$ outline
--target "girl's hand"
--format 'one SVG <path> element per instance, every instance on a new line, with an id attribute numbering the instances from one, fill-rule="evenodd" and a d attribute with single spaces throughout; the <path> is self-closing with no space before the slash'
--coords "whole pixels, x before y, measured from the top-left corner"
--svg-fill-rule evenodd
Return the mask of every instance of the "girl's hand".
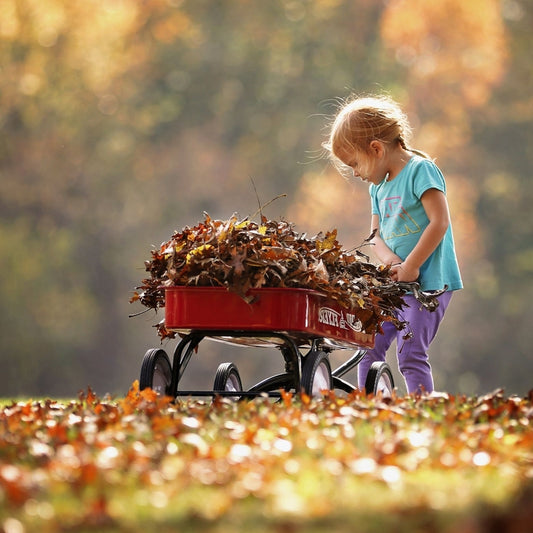
<path id="1" fill-rule="evenodd" d="M 405 282 L 410 282 L 417 281 L 420 274 L 419 268 L 413 267 L 405 262 L 400 263 L 392 265 L 390 271 L 391 277 L 394 281 Z"/>

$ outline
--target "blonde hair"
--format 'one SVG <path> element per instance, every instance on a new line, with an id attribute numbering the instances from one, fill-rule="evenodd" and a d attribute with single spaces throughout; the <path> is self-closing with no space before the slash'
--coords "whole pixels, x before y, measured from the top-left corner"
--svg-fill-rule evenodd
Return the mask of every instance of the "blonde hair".
<path id="1" fill-rule="evenodd" d="M 411 128 L 407 117 L 396 102 L 387 96 L 373 96 L 371 97 L 353 97 L 343 102 L 332 123 L 328 139 L 322 146 L 326 149 L 336 166 L 342 166 L 343 162 L 339 158 L 338 154 L 351 149 L 368 153 L 370 149 L 370 144 L 374 139 L 386 144 L 399 143 L 402 148 L 426 158 L 430 158 L 426 153 L 408 147 L 411 136 Z"/>

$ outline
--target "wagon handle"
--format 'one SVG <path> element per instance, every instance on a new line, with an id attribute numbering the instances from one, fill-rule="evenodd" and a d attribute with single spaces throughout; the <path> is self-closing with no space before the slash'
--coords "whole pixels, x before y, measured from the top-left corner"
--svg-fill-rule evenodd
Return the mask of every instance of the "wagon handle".
<path id="1" fill-rule="evenodd" d="M 395 286 L 405 290 L 407 292 L 412 292 L 415 298 L 422 306 L 424 308 L 431 312 L 436 310 L 439 305 L 438 297 L 449 289 L 447 284 L 441 289 L 433 291 L 421 291 L 419 282 L 395 282 L 389 285 L 392 287 Z"/>

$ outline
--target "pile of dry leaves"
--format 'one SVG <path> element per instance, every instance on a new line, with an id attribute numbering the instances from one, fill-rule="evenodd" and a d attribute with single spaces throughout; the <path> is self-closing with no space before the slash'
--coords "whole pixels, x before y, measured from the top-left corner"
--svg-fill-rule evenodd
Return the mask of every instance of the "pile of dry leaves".
<path id="1" fill-rule="evenodd" d="M 337 240 L 336 230 L 310 238 L 295 232 L 293 225 L 285 221 L 274 221 L 262 216 L 260 224 L 248 219 L 240 220 L 235 214 L 227 220 L 214 220 L 205 213 L 205 220 L 192 228 L 188 227 L 174 233 L 169 241 L 162 244 L 159 250 L 152 250 L 150 259 L 144 263 L 150 277 L 143 280 L 131 299 L 151 309 L 165 307 L 164 287 L 173 286 L 223 286 L 249 301 L 248 290 L 263 287 L 307 288 L 319 291 L 356 313 L 366 332 L 380 331 L 381 321 L 393 321 L 399 329 L 405 326 L 395 317 L 395 312 L 404 306 L 402 296 L 413 289 L 421 304 L 431 308 L 437 305 L 436 299 L 416 290 L 416 285 L 395 283 L 390 277 L 389 268 L 382 265 L 376 266 L 358 249 L 345 252 Z M 160 335 L 169 335 L 163 328 L 159 328 Z M 359 248 L 368 244 L 371 235 Z"/>

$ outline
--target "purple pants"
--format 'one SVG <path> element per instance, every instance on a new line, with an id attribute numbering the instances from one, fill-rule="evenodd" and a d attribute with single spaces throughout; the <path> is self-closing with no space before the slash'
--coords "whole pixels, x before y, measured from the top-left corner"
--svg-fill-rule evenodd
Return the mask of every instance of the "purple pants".
<path id="1" fill-rule="evenodd" d="M 380 361 L 385 361 L 387 351 L 393 340 L 397 339 L 397 355 L 399 369 L 405 380 L 408 392 L 432 392 L 434 388 L 432 372 L 427 353 L 429 346 L 436 334 L 452 295 L 452 291 L 447 291 L 438 297 L 439 305 L 435 311 L 431 312 L 424 309 L 420 309 L 420 305 L 412 295 L 407 295 L 402 298 L 408 306 L 398 313 L 400 320 L 408 322 L 405 329 L 398 331 L 394 325 L 389 322 L 383 324 L 384 334 L 376 334 L 374 348 L 369 350 L 358 366 L 358 378 L 359 388 L 363 389 L 369 369 L 373 362 Z M 405 333 L 412 333 L 412 337 L 404 340 Z"/>

